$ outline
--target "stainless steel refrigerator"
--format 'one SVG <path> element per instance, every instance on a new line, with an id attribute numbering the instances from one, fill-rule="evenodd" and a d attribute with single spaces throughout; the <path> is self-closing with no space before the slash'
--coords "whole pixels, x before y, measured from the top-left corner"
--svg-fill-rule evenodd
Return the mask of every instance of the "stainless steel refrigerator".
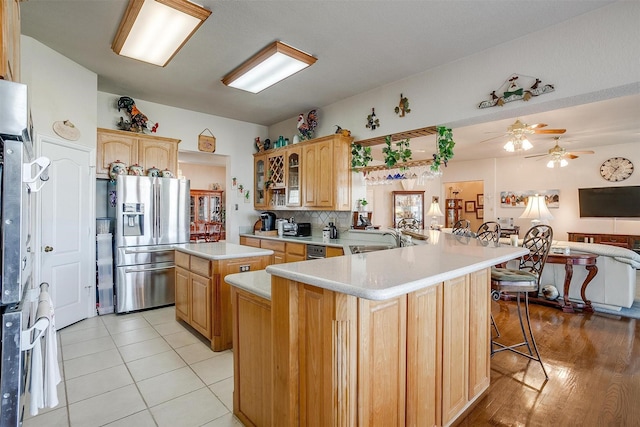
<path id="1" fill-rule="evenodd" d="M 174 265 L 174 245 L 189 242 L 189 199 L 190 185 L 188 180 L 169 178 L 132 176 L 122 175 L 117 178 L 116 191 L 116 212 L 115 261 L 116 267 L 115 312 L 121 313 L 173 304 L 175 300 Z"/>

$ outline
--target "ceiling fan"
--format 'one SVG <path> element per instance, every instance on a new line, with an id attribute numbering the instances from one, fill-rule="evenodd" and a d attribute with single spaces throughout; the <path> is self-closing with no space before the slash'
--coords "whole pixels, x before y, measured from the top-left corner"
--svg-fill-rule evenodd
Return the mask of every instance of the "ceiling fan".
<path id="1" fill-rule="evenodd" d="M 509 152 L 524 151 L 531 149 L 533 146 L 527 138 L 527 135 L 534 134 L 564 134 L 567 129 L 543 129 L 548 124 L 540 123 L 529 125 L 517 119 L 513 124 L 507 127 L 507 131 L 505 134 L 481 141 L 480 143 L 484 143 L 503 136 L 510 136 L 509 141 L 505 144 L 504 149 Z"/>
<path id="2" fill-rule="evenodd" d="M 578 158 L 578 154 L 594 154 L 595 152 L 591 150 L 581 151 L 575 151 L 569 152 L 564 148 L 559 146 L 559 137 L 554 137 L 555 142 L 555 146 L 547 151 L 549 152 L 545 154 L 533 155 L 524 157 L 529 158 L 541 157 L 540 161 L 545 157 L 550 157 L 547 167 L 551 168 L 558 167 L 563 167 L 568 165 L 568 160 L 572 160 Z"/>

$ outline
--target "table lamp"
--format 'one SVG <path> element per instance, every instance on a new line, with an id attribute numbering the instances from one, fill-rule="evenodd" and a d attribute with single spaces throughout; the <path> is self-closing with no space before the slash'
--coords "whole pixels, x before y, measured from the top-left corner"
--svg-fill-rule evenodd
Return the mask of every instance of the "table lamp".
<path id="1" fill-rule="evenodd" d="M 524 212 L 519 218 L 527 218 L 531 219 L 532 226 L 538 225 L 547 220 L 553 219 L 552 215 L 548 209 L 546 204 L 545 197 L 537 194 L 528 198 L 528 202 Z"/>
<path id="2" fill-rule="evenodd" d="M 426 215 L 428 216 L 432 216 L 432 218 L 430 226 L 431 229 L 439 229 L 437 222 L 437 217 L 444 216 L 439 207 L 438 198 L 434 198 Z"/>

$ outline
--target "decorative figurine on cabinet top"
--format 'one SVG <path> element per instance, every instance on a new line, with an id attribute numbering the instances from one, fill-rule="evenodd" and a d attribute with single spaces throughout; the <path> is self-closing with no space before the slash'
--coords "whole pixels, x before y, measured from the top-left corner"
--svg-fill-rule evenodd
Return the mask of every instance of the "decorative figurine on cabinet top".
<path id="1" fill-rule="evenodd" d="M 110 165 L 109 172 L 109 177 L 114 181 L 116 180 L 118 175 L 126 175 L 127 173 L 127 168 L 125 164 L 119 160 L 115 160 L 117 161 L 111 163 Z"/>
<path id="2" fill-rule="evenodd" d="M 118 111 L 125 109 L 130 116 L 130 121 L 126 121 L 121 117 L 117 125 L 119 129 L 127 131 L 142 133 L 147 129 L 148 118 L 137 108 L 133 99 L 129 97 L 120 97 L 117 103 Z M 151 132 L 155 132 L 158 126 L 157 123 L 152 126 Z"/>
<path id="3" fill-rule="evenodd" d="M 314 131 L 317 126 L 318 122 L 317 110 L 314 109 L 309 112 L 307 116 L 306 123 L 305 121 L 304 114 L 300 113 L 298 117 L 297 128 L 300 136 L 300 140 L 308 140 L 313 138 Z"/>

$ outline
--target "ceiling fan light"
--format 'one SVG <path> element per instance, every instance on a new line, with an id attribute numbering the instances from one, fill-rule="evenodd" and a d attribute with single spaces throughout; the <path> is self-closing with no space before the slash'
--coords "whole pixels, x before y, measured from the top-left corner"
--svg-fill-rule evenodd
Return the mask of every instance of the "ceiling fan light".
<path id="1" fill-rule="evenodd" d="M 509 140 L 503 147 L 505 151 L 510 152 L 514 152 L 515 150 L 514 142 L 511 140 Z"/>
<path id="2" fill-rule="evenodd" d="M 545 165 L 549 168 L 554 168 L 555 166 L 555 161 L 553 160 L 551 160 Z"/>
<path id="3" fill-rule="evenodd" d="M 564 158 L 560 160 L 560 167 L 564 167 L 568 165 L 568 161 Z"/>
<path id="4" fill-rule="evenodd" d="M 525 138 L 521 141 L 522 145 L 522 149 L 525 150 L 525 151 L 530 149 L 534 147 L 533 146 L 528 139 Z"/>

